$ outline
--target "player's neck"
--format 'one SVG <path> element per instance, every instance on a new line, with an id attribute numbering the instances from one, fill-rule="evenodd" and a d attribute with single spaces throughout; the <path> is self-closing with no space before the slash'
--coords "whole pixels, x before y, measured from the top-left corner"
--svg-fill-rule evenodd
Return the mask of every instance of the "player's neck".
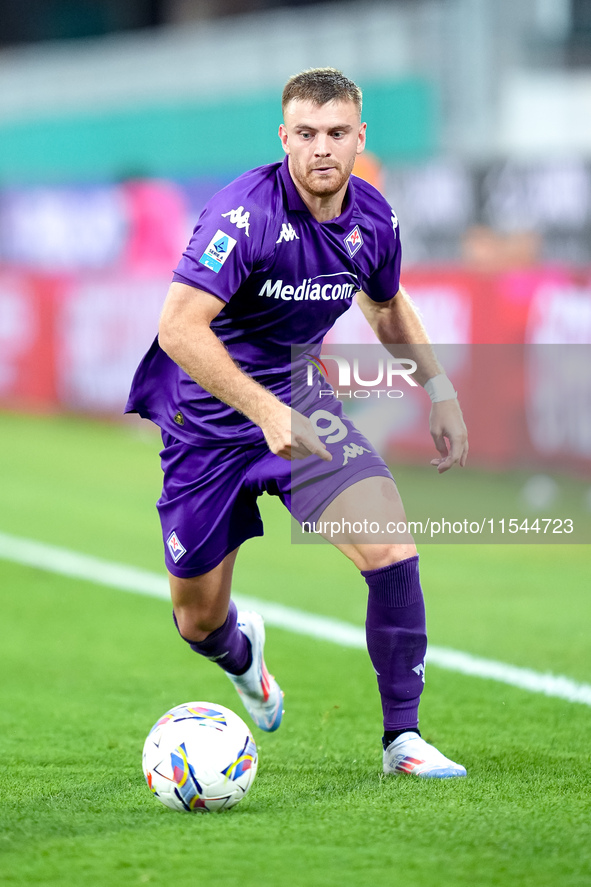
<path id="1" fill-rule="evenodd" d="M 292 175 L 292 180 L 301 198 L 313 217 L 320 222 L 327 222 L 335 219 L 341 214 L 348 185 L 348 180 L 336 194 L 320 196 L 311 194 L 302 187 Z"/>

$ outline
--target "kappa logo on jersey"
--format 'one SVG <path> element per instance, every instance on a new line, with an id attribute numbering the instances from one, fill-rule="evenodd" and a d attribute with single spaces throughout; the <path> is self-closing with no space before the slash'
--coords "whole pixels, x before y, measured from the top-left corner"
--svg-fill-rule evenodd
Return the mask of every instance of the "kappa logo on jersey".
<path id="1" fill-rule="evenodd" d="M 239 229 L 244 229 L 247 237 L 249 236 L 249 223 L 250 213 L 244 210 L 244 206 L 240 206 L 236 209 L 233 209 L 226 213 L 222 214 L 223 218 L 229 218 L 230 222 L 235 225 Z"/>
<path id="2" fill-rule="evenodd" d="M 345 243 L 350 256 L 353 257 L 363 244 L 362 236 L 358 226 L 354 228 L 345 239 Z"/>
<path id="3" fill-rule="evenodd" d="M 277 239 L 276 244 L 283 242 L 289 242 L 295 240 L 300 240 L 298 235 L 290 223 L 283 223 L 279 238 Z"/>
<path id="4" fill-rule="evenodd" d="M 199 261 L 201 264 L 218 274 L 223 265 L 236 244 L 236 240 L 219 229 L 209 243 Z"/>
<path id="5" fill-rule="evenodd" d="M 370 453 L 370 450 L 358 444 L 355 443 L 351 444 L 345 444 L 343 447 L 343 457 L 344 455 L 343 466 L 347 465 L 350 458 L 354 458 L 359 455 L 365 452 Z"/>
<path id="6" fill-rule="evenodd" d="M 392 226 L 395 232 L 398 226 L 398 220 L 395 212 L 392 209 L 392 216 L 391 220 Z"/>
<path id="7" fill-rule="evenodd" d="M 166 543 L 169 549 L 171 555 L 175 563 L 186 553 L 186 550 L 180 541 L 176 532 L 174 530 L 167 539 Z"/>

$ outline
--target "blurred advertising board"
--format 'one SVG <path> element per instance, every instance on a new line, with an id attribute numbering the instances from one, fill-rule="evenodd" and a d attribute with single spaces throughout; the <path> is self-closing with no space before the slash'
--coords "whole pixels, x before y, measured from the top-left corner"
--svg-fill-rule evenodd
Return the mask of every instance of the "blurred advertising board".
<path id="1" fill-rule="evenodd" d="M 525 344 L 434 345 L 441 365 L 451 367 L 469 433 L 470 451 L 468 465 L 486 470 L 462 472 L 464 441 L 458 441 L 455 458 L 461 462 L 453 471 L 437 473 L 438 456 L 429 432 L 431 410 L 435 424 L 453 415 L 448 403 L 435 406 L 413 376 L 422 363 L 426 345 L 331 345 L 324 345 L 319 357 L 310 344 L 292 348 L 292 398 L 307 416 L 332 457 L 320 473 L 308 460 L 291 462 L 292 509 L 302 523 L 292 522 L 292 541 L 304 543 L 330 541 L 349 545 L 354 538 L 366 542 L 428 542 L 589 544 L 591 540 L 591 515 L 588 486 L 591 468 L 591 345 Z M 344 512 L 315 504 L 327 495 L 326 477 L 343 477 L 345 466 L 362 478 L 374 446 L 391 467 L 407 507 L 384 513 L 381 482 L 366 486 L 365 495 L 349 503 Z"/>
<path id="2" fill-rule="evenodd" d="M 470 436 L 471 462 L 494 469 L 509 466 L 531 470 L 575 471 L 591 478 L 591 345 L 525 344 L 456 344 L 434 346 L 439 361 L 449 374 L 457 390 Z M 325 344 L 321 353 L 322 365 L 327 369 L 326 380 L 362 432 L 391 462 L 428 462 L 435 454 L 428 428 L 431 402 L 420 386 L 412 386 L 398 367 L 407 368 L 409 360 L 420 361 L 422 346 L 392 346 L 387 349 L 380 345 Z"/>
<path id="3" fill-rule="evenodd" d="M 18 409 L 27 409 L 33 406 L 41 408 L 52 408 L 59 403 L 56 381 L 55 337 L 54 332 L 60 297 L 60 288 L 58 279 L 46 279 L 31 273 L 15 271 L 0 271 L 0 403 Z"/>
<path id="4" fill-rule="evenodd" d="M 591 343 L 591 270 L 580 271 L 559 267 L 537 267 L 494 274 L 472 271 L 459 267 L 411 268 L 403 272 L 401 283 L 409 293 L 419 311 L 432 342 L 445 344 L 468 343 L 488 344 L 532 342 L 549 343 Z M 327 341 L 344 344 L 357 342 L 369 344 L 376 341 L 359 309 L 355 306 L 340 318 L 327 336 Z"/>
<path id="5" fill-rule="evenodd" d="M 159 314 L 169 281 L 169 276 L 119 275 L 72 277 L 43 277 L 27 271 L 0 271 L 0 404 L 3 408 L 30 410 L 72 410 L 102 414 L 119 414 L 126 399 L 130 381 L 137 364 L 156 333 Z"/>
<path id="6" fill-rule="evenodd" d="M 494 275 L 448 267 L 439 269 L 412 269 L 402 280 L 412 295 L 434 342 L 442 351 L 442 362 L 461 396 L 462 405 L 471 417 L 471 460 L 490 465 L 522 465 L 527 453 L 527 463 L 585 471 L 591 466 L 591 434 L 587 420 L 591 395 L 588 345 L 591 341 L 591 272 L 556 268 L 537 268 Z M 139 269 L 50 276 L 16 268 L 0 270 L 0 407 L 16 409 L 70 410 L 113 416 L 121 415 L 135 368 L 156 333 L 160 310 L 169 284 L 170 272 L 151 271 L 139 262 Z M 392 422 L 384 420 L 384 411 L 378 411 L 370 437 L 394 448 L 397 460 L 423 460 L 433 446 L 425 430 L 427 403 L 409 399 L 405 406 L 391 411 Z M 324 354 L 338 346 L 371 345 L 376 342 L 356 304 L 339 320 L 325 341 Z M 369 423 L 373 403 L 355 398 Z M 479 390 L 487 390 L 486 400 L 470 393 Z"/>
<path id="7" fill-rule="evenodd" d="M 141 358 L 155 336 L 162 304 L 169 282 L 168 277 L 140 275 L 93 277 L 68 282 L 64 297 L 60 302 L 55 318 L 56 389 L 60 407 L 70 410 L 103 413 L 121 413 L 127 397 L 132 377 Z"/>

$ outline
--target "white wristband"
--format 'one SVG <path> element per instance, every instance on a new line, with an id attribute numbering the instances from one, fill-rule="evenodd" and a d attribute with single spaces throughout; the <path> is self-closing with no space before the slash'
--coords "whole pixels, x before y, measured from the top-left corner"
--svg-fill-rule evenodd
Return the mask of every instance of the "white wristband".
<path id="1" fill-rule="evenodd" d="M 457 393 L 454 389 L 452 384 L 448 377 L 443 373 L 435 376 L 430 379 L 425 383 L 424 388 L 433 403 L 453 399 L 457 399 Z"/>

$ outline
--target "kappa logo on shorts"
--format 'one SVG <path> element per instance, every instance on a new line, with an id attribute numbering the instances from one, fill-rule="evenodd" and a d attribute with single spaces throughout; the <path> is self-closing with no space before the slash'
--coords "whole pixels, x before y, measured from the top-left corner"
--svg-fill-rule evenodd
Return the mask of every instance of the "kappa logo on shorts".
<path id="1" fill-rule="evenodd" d="M 358 226 L 354 228 L 345 239 L 345 243 L 350 256 L 353 257 L 363 244 L 363 239 Z"/>
<path id="2" fill-rule="evenodd" d="M 167 545 L 174 562 L 177 563 L 186 552 L 185 548 L 180 541 L 175 530 L 169 536 L 166 542 Z"/>
<path id="3" fill-rule="evenodd" d="M 365 452 L 370 454 L 371 450 L 370 450 L 356 443 L 351 444 L 343 445 L 343 457 L 344 455 L 343 466 L 347 465 L 350 458 L 354 458 L 359 455 Z"/>
<path id="4" fill-rule="evenodd" d="M 236 239 L 231 237 L 219 229 L 209 243 L 199 261 L 201 264 L 218 274 L 223 265 L 237 243 Z"/>

